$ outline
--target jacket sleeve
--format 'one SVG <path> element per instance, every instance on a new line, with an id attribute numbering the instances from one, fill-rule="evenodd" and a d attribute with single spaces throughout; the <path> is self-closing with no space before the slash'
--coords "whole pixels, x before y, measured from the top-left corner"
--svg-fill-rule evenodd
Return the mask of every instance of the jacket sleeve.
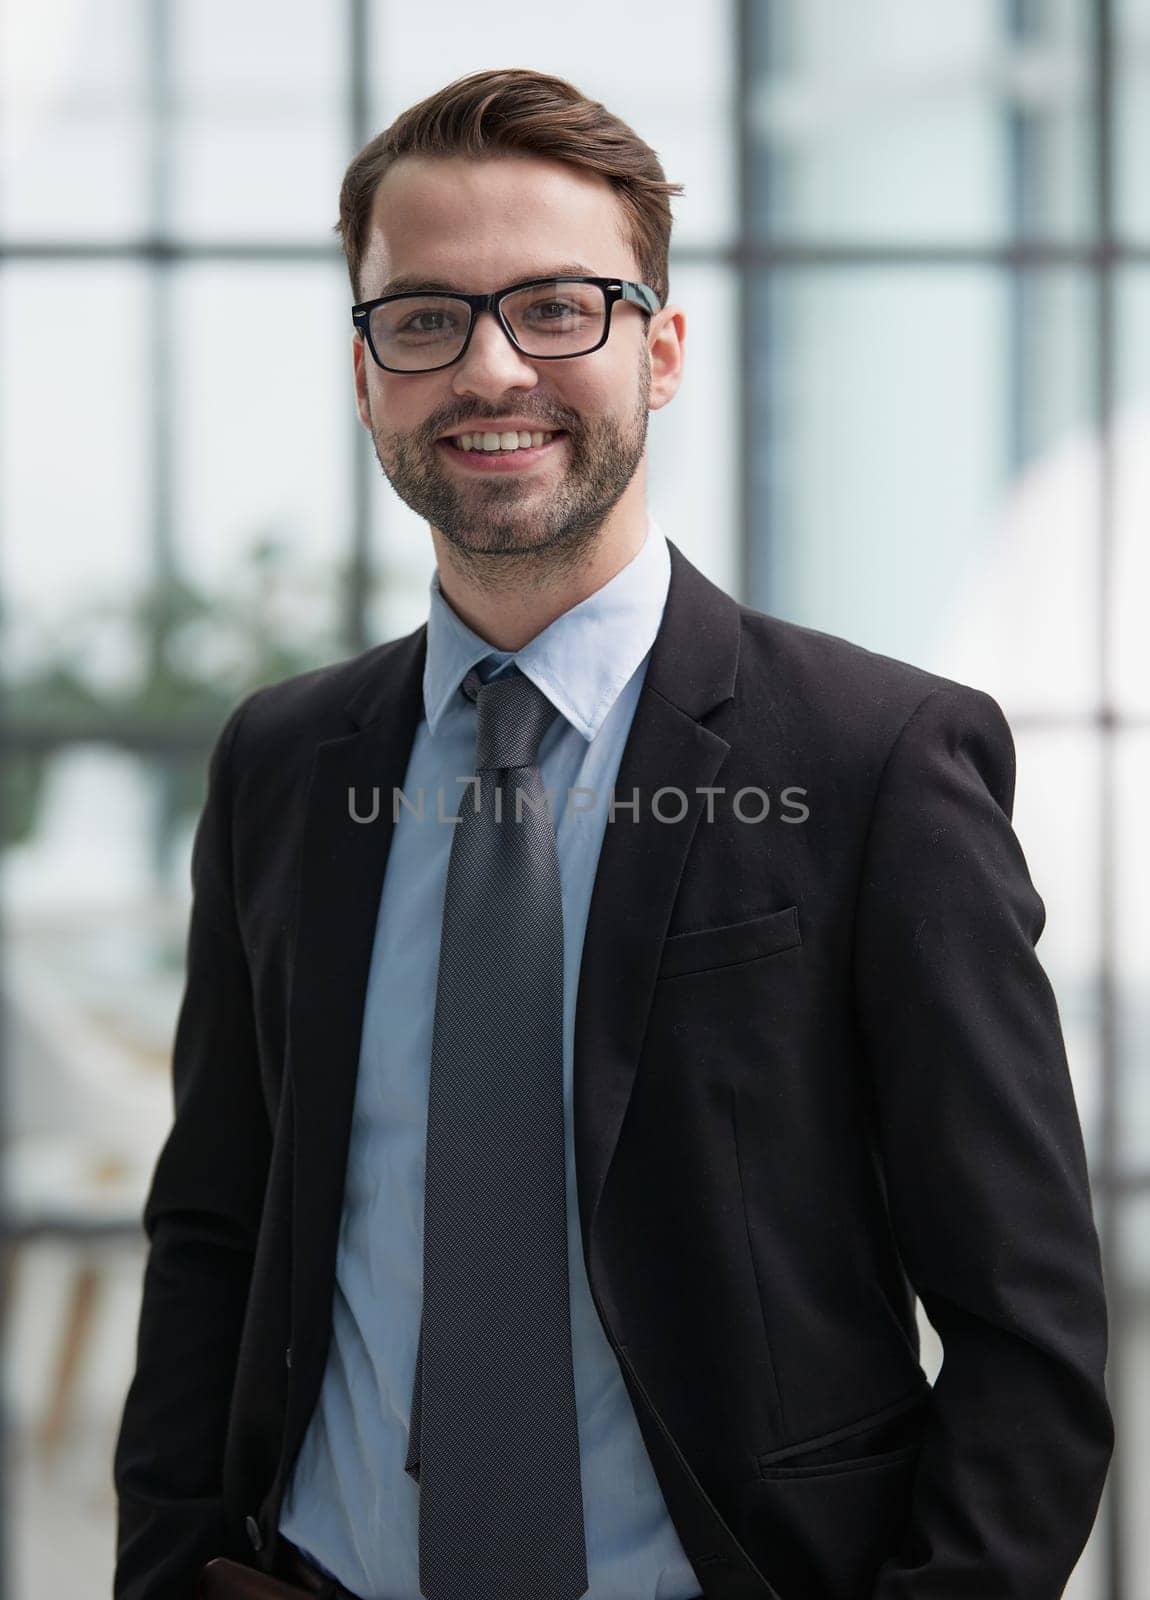
<path id="1" fill-rule="evenodd" d="M 186 982 L 176 1028 L 173 1056 L 174 1120 L 155 1168 L 142 1219 L 149 1242 L 138 1331 L 136 1369 L 125 1402 L 114 1458 L 118 1519 L 114 1600 L 194 1600 L 200 1566 L 218 1554 L 251 1554 L 230 1547 L 221 1494 L 224 1440 L 271 1148 L 268 1114 L 261 1094 L 249 974 L 237 923 L 232 888 L 231 795 L 236 736 L 250 697 L 226 721 L 210 758 L 207 798 L 197 826 L 192 859 L 193 900 L 187 948 Z"/>
<path id="2" fill-rule="evenodd" d="M 872 1600 L 924 1600 L 927 1595 L 993 1595 L 998 1600 L 1057 1600 L 1089 1536 L 1113 1449 L 1114 1429 L 1105 1389 L 1107 1311 L 1082 1138 L 1055 997 L 1035 950 L 1046 916 L 1011 822 L 1016 764 L 1011 733 L 998 703 L 981 691 L 955 686 L 930 692 L 905 723 L 885 762 L 871 819 L 856 910 L 855 991 L 890 1213 L 905 1268 L 943 1345 L 944 1361 L 927 1407 L 909 1515 L 898 1548 L 877 1571 Z"/>

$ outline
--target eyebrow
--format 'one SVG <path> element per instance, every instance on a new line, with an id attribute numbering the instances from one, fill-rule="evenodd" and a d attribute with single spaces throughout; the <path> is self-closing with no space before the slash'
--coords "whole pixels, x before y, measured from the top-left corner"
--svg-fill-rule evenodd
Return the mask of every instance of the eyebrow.
<path id="1" fill-rule="evenodd" d="M 411 291 L 447 292 L 462 293 L 469 292 L 457 284 L 425 277 L 415 274 L 407 274 L 394 277 L 384 284 L 376 298 Z M 569 261 L 527 274 L 515 282 L 524 282 L 538 278 L 542 279 L 572 275 L 585 276 L 595 276 L 591 268 L 579 262 Z"/>

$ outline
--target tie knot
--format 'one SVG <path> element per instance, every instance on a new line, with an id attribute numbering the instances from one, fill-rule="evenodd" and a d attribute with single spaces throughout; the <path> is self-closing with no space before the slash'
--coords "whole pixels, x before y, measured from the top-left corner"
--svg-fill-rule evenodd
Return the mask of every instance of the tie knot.
<path id="1" fill-rule="evenodd" d="M 469 672 L 463 682 L 463 692 L 477 705 L 478 727 L 476 750 L 476 770 L 535 766 L 540 743 L 558 711 L 542 691 L 515 666 L 507 674 L 484 683 L 475 668 Z"/>

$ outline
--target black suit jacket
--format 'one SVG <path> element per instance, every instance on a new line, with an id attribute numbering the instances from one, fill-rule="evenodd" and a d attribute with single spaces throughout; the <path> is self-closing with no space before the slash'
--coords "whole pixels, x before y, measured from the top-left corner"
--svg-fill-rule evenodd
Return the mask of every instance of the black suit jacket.
<path id="1" fill-rule="evenodd" d="M 672 544 L 670 592 L 615 787 L 642 804 L 608 822 L 591 901 L 577 997 L 574 1081 L 576 1159 L 584 1267 L 671 1515 L 708 1600 L 933 1600 L 944 1595 L 1056 1600 L 1090 1532 L 1114 1443 L 1104 1381 L 1108 1323 L 1084 1154 L 1054 995 L 1034 950 L 1046 916 L 1010 822 L 1015 768 L 1011 732 L 991 696 L 829 635 L 747 609 L 709 582 Z M 219 1553 L 270 1565 L 282 1497 L 324 1374 L 364 996 L 392 814 L 420 717 L 425 626 L 404 638 L 254 693 L 229 718 L 216 747 L 194 853 L 187 982 L 174 1049 L 175 1117 L 143 1213 L 149 1241 L 135 1374 L 117 1440 L 118 1600 L 187 1600 L 200 1563 Z M 944 1365 L 932 1389 L 919 1365 L 914 1290 L 944 1343 Z M 772 808 L 763 822 L 739 820 L 733 798 L 741 788 L 766 791 Z M 664 785 L 689 797 L 682 822 L 658 821 L 650 797 Z M 350 820 L 348 789 L 383 794 L 377 823 Z M 744 818 L 763 808 L 755 794 L 739 798 Z"/>

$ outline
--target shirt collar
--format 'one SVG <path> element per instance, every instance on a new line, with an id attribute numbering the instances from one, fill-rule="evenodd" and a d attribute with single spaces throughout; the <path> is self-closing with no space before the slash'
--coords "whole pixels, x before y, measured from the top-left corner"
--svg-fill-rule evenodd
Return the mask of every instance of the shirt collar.
<path id="1" fill-rule="evenodd" d="M 670 580 L 670 556 L 665 536 L 649 513 L 646 540 L 631 561 L 601 588 L 564 613 L 516 653 L 495 649 L 466 625 L 442 595 L 438 569 L 432 574 L 423 685 L 425 717 L 434 736 L 445 713 L 454 706 L 464 707 L 459 685 L 470 669 L 479 665 L 484 680 L 503 670 L 513 660 L 589 743 L 593 739 L 617 698 L 653 644 L 661 622 Z"/>

